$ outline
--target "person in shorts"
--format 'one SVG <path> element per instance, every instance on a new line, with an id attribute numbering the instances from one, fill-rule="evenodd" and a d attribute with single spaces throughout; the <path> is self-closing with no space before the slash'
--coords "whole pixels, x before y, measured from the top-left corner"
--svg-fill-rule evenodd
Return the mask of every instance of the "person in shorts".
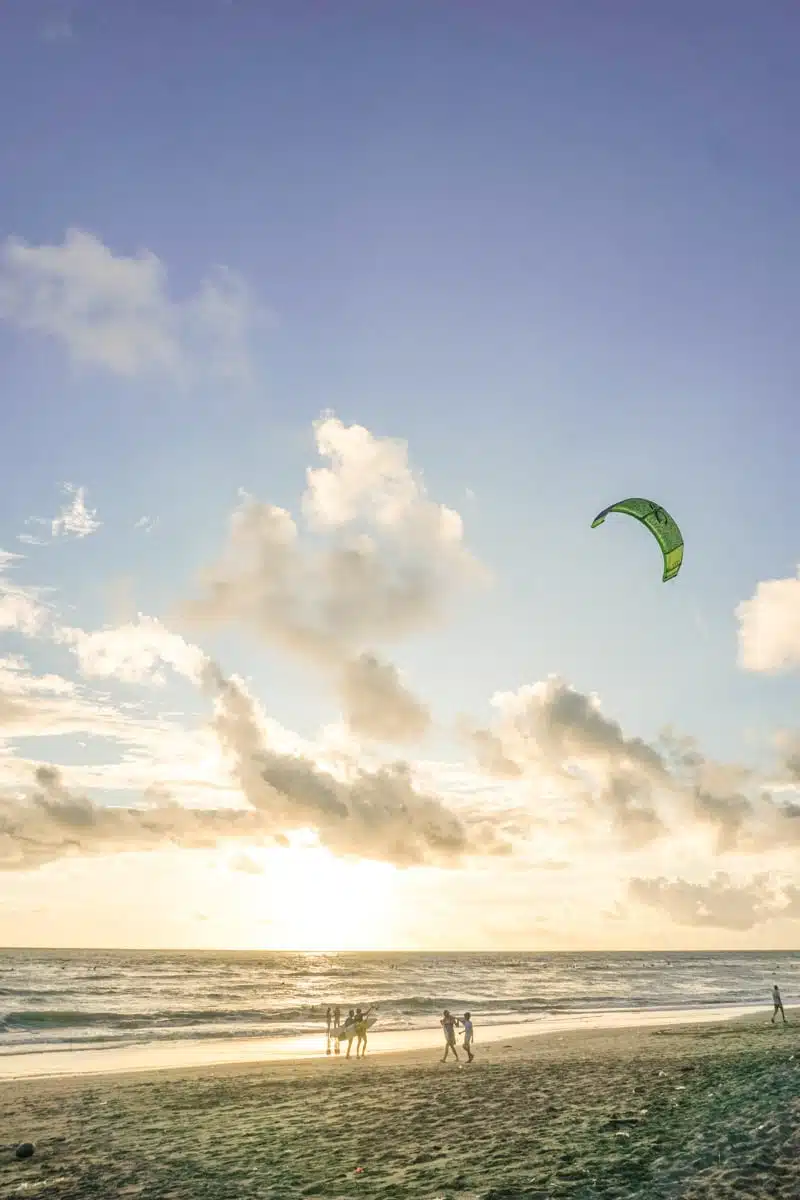
<path id="1" fill-rule="evenodd" d="M 458 1023 L 457 1019 L 452 1016 L 448 1010 L 444 1010 L 443 1017 L 440 1022 L 444 1033 L 445 1041 L 445 1051 L 441 1061 L 446 1061 L 449 1053 L 452 1050 L 453 1055 L 458 1061 L 459 1057 L 457 1053 L 455 1028 Z"/>
<path id="2" fill-rule="evenodd" d="M 471 1016 L 469 1012 L 466 1011 L 460 1023 L 463 1030 L 463 1047 L 468 1057 L 468 1061 L 472 1062 L 474 1058 L 471 1047 L 472 1047 L 474 1037 Z"/>
<path id="3" fill-rule="evenodd" d="M 774 1008 L 771 1023 L 774 1023 L 777 1015 L 780 1011 L 784 1024 L 787 1024 L 787 1021 L 778 985 L 774 984 L 772 991 L 773 1003 Z"/>
<path id="4" fill-rule="evenodd" d="M 347 1048 L 346 1057 L 350 1056 L 353 1041 L 356 1031 L 356 1014 L 352 1007 L 349 1011 L 343 1027 L 345 1038 L 347 1042 Z"/>
<path id="5" fill-rule="evenodd" d="M 368 1032 L 367 1019 L 371 1011 L 373 1011 L 371 1007 L 362 1013 L 360 1009 L 356 1012 L 356 1020 L 355 1029 L 357 1037 L 356 1052 L 356 1056 L 364 1056 L 367 1046 L 367 1040 Z"/>

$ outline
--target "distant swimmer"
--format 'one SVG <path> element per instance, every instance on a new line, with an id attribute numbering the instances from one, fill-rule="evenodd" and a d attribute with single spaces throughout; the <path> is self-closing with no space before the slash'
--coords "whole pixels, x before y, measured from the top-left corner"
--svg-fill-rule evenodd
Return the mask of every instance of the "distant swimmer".
<path id="1" fill-rule="evenodd" d="M 772 991 L 773 1003 L 774 1008 L 773 1015 L 771 1019 L 771 1023 L 774 1023 L 777 1015 L 780 1011 L 784 1024 L 787 1024 L 787 1021 L 778 985 L 774 984 Z"/>
<path id="2" fill-rule="evenodd" d="M 455 1028 L 458 1020 L 452 1016 L 448 1010 L 444 1010 L 443 1017 L 440 1022 L 444 1033 L 445 1041 L 445 1051 L 441 1061 L 447 1061 L 448 1054 L 451 1049 L 457 1061 L 459 1057 L 457 1053 L 455 1036 Z"/>
<path id="3" fill-rule="evenodd" d="M 471 1016 L 470 1012 L 465 1012 L 464 1016 L 460 1023 L 463 1030 L 463 1047 L 468 1056 L 468 1061 L 472 1062 L 474 1058 L 471 1047 L 472 1047 L 474 1037 Z"/>

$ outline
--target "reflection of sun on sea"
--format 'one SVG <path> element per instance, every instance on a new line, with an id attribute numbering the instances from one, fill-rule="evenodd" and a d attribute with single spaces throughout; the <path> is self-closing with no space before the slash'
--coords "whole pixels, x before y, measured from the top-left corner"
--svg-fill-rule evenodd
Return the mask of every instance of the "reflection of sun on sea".
<path id="1" fill-rule="evenodd" d="M 396 869 L 389 864 L 338 858 L 325 848 L 310 845 L 294 835 L 289 848 L 269 852 L 265 866 L 265 879 L 268 891 L 267 906 L 271 919 L 267 941 L 272 949 L 329 951 L 391 948 L 394 885 Z"/>

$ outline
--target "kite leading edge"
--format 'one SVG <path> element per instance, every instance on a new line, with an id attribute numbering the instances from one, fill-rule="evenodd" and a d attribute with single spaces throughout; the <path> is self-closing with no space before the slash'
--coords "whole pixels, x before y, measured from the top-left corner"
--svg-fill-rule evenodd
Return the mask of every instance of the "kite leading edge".
<path id="1" fill-rule="evenodd" d="M 671 516 L 662 508 L 650 500 L 639 498 L 628 498 L 606 508 L 599 513 L 590 526 L 594 528 L 602 524 L 609 513 L 616 512 L 632 516 L 646 526 L 655 537 L 662 551 L 664 564 L 663 582 L 675 578 L 680 570 L 683 559 L 684 542 L 680 529 Z"/>

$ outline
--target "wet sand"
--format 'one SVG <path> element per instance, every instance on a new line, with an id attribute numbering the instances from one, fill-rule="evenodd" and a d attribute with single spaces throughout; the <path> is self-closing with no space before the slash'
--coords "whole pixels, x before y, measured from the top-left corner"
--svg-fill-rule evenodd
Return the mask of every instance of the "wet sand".
<path id="1" fill-rule="evenodd" d="M 283 1038 L 204 1039 L 200 1041 L 156 1042 L 125 1047 L 75 1050 L 64 1046 L 60 1051 L 0 1055 L 0 1082 L 17 1078 L 190 1068 L 240 1062 L 259 1063 L 297 1059 L 325 1058 L 329 1047 L 334 1054 L 336 1042 L 321 1033 Z M 720 1006 L 714 1009 L 619 1010 L 551 1015 L 533 1021 L 480 1027 L 480 1039 L 483 1044 L 534 1035 L 539 1036 L 576 1029 L 702 1023 L 746 1015 L 754 1011 L 752 1006 Z M 431 1027 L 399 1031 L 369 1030 L 369 1051 L 370 1055 L 419 1050 L 435 1051 L 441 1040 L 441 1032 L 434 1023 Z M 347 1045 L 340 1042 L 340 1051 Z"/>
<path id="2" fill-rule="evenodd" d="M 800 1185 L 800 1013 L 789 1013 L 789 1027 L 770 1026 L 768 1013 L 725 1023 L 576 1031 L 480 1044 L 473 1065 L 441 1064 L 437 1048 L 368 1056 L 199 1066 L 171 1071 L 12 1081 L 0 1085 L 0 1196 L 103 1200 L 126 1196 L 152 1200 L 223 1200 L 369 1197 L 402 1200 L 587 1200 L 636 1197 L 649 1200 L 798 1200 Z M 37 1144 L 33 1159 L 17 1161 L 11 1147 L 24 1139 Z"/>

